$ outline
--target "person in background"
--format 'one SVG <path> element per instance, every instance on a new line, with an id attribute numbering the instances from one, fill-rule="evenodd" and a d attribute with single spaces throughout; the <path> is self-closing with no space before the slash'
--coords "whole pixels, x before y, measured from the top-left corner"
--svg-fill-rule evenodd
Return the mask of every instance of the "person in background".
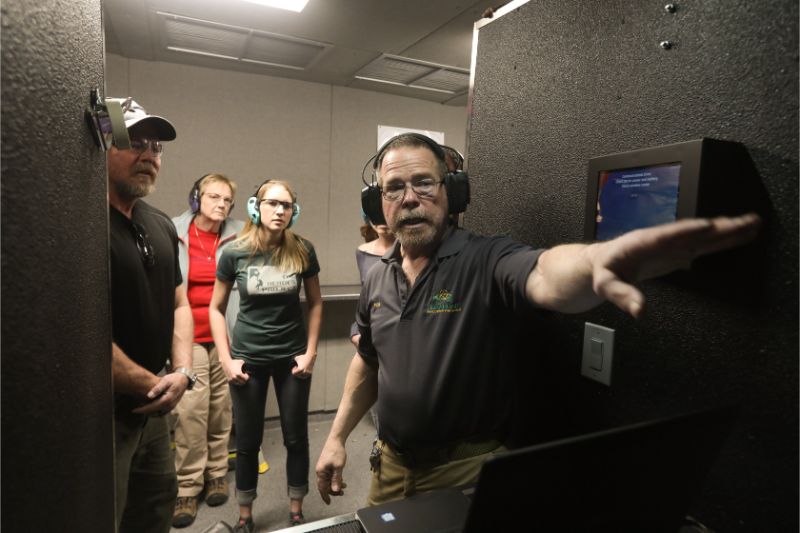
<path id="1" fill-rule="evenodd" d="M 450 172 L 463 171 L 464 157 L 458 150 L 446 145 L 440 145 L 445 155 L 445 163 L 448 171 Z"/>
<path id="2" fill-rule="evenodd" d="M 171 411 L 196 380 L 192 367 L 192 315 L 179 267 L 176 230 L 168 216 L 140 199 L 154 191 L 162 160 L 163 142 L 176 139 L 175 127 L 164 118 L 149 114 L 131 98 L 112 100 L 120 102 L 131 145 L 125 150 L 112 145 L 107 152 L 110 250 L 112 344 L 111 348 L 114 401 L 116 528 L 119 533 L 165 533 L 169 531 L 177 494 L 175 466 L 170 448 L 170 434 L 164 415 Z"/>
<path id="3" fill-rule="evenodd" d="M 316 466 L 318 492 L 326 503 L 346 487 L 342 475 L 347 457 L 345 445 L 347 437 L 376 399 L 379 421 L 378 457 L 371 457 L 372 479 L 367 504 L 374 505 L 439 488 L 474 484 L 484 460 L 501 448 L 509 430 L 515 353 L 504 343 L 510 334 L 507 326 L 519 310 L 533 308 L 569 313 L 584 312 L 607 300 L 637 319 L 644 312 L 644 296 L 633 284 L 683 268 L 698 256 L 744 244 L 755 238 L 761 221 L 753 214 L 732 218 L 690 219 L 634 231 L 612 240 L 587 244 L 567 244 L 540 251 L 506 237 L 482 237 L 453 225 L 452 216 L 465 209 L 468 183 L 449 176 L 443 149 L 432 140 L 419 134 L 402 134 L 383 145 L 374 162 L 382 212 L 397 241 L 392 250 L 367 274 L 356 313 L 360 336 L 358 350 L 349 367 L 339 408 Z"/>
<path id="4" fill-rule="evenodd" d="M 308 492 L 309 454 L 308 429 L 308 401 L 322 318 L 322 301 L 318 274 L 320 270 L 313 244 L 290 230 L 300 213 L 296 195 L 285 181 L 267 180 L 248 201 L 249 220 L 234 245 L 226 249 L 220 258 L 209 313 L 212 335 L 229 382 L 236 423 L 236 482 L 239 519 L 234 532 L 251 533 L 255 530 L 252 505 L 257 496 L 258 452 L 263 436 L 265 404 L 270 377 L 274 384 L 287 456 L 286 463 L 288 494 L 290 501 L 289 524 L 296 525 L 305 522 L 302 510 L 303 499 Z M 224 315 L 234 283 L 239 289 L 240 303 L 230 345 Z M 308 312 L 308 327 L 305 326 L 300 300 L 300 285 L 304 286 Z"/>
<path id="5" fill-rule="evenodd" d="M 189 209 L 173 219 L 178 234 L 180 267 L 192 312 L 194 324 L 193 354 L 194 368 L 198 378 L 194 388 L 186 393 L 173 412 L 176 417 L 174 430 L 175 450 L 175 464 L 178 480 L 178 494 L 172 522 L 173 527 L 180 528 L 190 526 L 195 521 L 201 492 L 208 506 L 220 506 L 228 500 L 228 486 L 226 476 L 228 469 L 228 442 L 232 424 L 232 417 L 227 378 L 222 368 L 211 334 L 208 311 L 216 275 L 217 260 L 244 226 L 243 222 L 229 218 L 236 191 L 236 184 L 223 174 L 212 173 L 204 176 L 195 182 L 189 194 Z M 228 322 L 235 318 L 235 311 L 238 307 L 238 292 L 234 291 L 230 304 L 234 312 L 228 312 Z"/>
<path id="6" fill-rule="evenodd" d="M 379 261 L 382 256 L 391 248 L 394 243 L 395 239 L 393 235 L 386 224 L 373 225 L 362 211 L 362 216 L 364 223 L 360 228 L 360 232 L 365 241 L 356 248 L 356 261 L 360 277 L 360 283 L 363 283 L 366 275 L 370 268 Z M 351 327 L 351 341 L 357 349 L 358 346 L 358 331 L 357 324 L 354 322 Z"/>
<path id="7" fill-rule="evenodd" d="M 393 235 L 386 224 L 373 225 L 362 210 L 362 216 L 364 223 L 361 227 L 361 233 L 365 240 L 356 250 L 356 262 L 358 267 L 360 278 L 360 282 L 362 286 L 367 273 L 372 266 L 379 262 L 381 258 L 393 245 L 395 240 Z M 351 341 L 357 350 L 360 336 L 356 322 L 351 325 L 350 337 Z M 378 420 L 376 411 L 370 408 L 370 412 L 374 427 L 378 429 Z"/>

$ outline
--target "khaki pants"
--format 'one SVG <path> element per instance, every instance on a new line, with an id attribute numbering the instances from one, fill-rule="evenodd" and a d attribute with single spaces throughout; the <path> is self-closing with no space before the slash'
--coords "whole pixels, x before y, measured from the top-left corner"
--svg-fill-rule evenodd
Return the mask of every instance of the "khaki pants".
<path id="1" fill-rule="evenodd" d="M 187 391 L 172 413 L 176 416 L 175 427 L 175 466 L 177 471 L 178 497 L 197 496 L 202 492 L 205 481 L 225 476 L 228 470 L 228 443 L 232 422 L 232 414 L 228 382 L 218 356 L 216 348 L 212 344 L 209 351 L 204 345 L 193 344 L 193 368 L 198 377 L 196 384 L 191 391 Z"/>
<path id="2" fill-rule="evenodd" d="M 489 452 L 461 459 L 453 460 L 439 465 L 412 469 L 406 468 L 391 447 L 379 440 L 377 446 L 382 449 L 380 465 L 379 469 L 372 472 L 371 484 L 367 502 L 368 507 L 412 496 L 418 493 L 444 488 L 465 486 L 476 483 L 483 462 L 493 454 L 507 448 L 501 447 Z"/>

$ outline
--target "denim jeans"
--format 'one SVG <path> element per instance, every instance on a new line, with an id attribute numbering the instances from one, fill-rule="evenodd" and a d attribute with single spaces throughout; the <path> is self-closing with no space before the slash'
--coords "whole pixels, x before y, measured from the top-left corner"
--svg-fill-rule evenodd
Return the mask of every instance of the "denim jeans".
<path id="1" fill-rule="evenodd" d="M 308 492 L 309 463 L 308 418 L 308 407 L 311 379 L 294 377 L 291 372 L 294 365 L 294 357 L 288 357 L 263 366 L 246 364 L 246 370 L 250 377 L 244 385 L 230 385 L 236 428 L 235 434 L 237 451 L 236 460 L 236 478 L 237 500 L 240 505 L 249 505 L 255 499 L 258 479 L 258 455 L 263 437 L 266 399 L 270 376 L 274 383 L 279 412 L 284 445 L 287 452 L 286 465 L 288 494 L 291 499 L 302 499 Z"/>

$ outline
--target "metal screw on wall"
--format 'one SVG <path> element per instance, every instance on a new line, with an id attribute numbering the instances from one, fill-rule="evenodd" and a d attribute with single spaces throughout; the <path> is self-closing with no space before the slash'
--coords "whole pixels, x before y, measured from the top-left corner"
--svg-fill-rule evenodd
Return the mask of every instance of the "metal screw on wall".
<path id="1" fill-rule="evenodd" d="M 677 5 L 672 3 L 669 3 L 664 6 L 665 11 L 668 13 L 675 13 L 677 10 Z"/>
<path id="2" fill-rule="evenodd" d="M 673 47 L 673 43 L 671 41 L 667 40 L 660 42 L 660 44 L 661 48 L 665 50 L 669 50 Z"/>

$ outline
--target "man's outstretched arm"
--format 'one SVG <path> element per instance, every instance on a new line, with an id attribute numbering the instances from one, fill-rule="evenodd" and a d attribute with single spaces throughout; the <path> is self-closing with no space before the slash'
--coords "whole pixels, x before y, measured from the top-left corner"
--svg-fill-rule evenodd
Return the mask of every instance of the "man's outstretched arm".
<path id="1" fill-rule="evenodd" d="M 689 219 L 630 232 L 612 240 L 588 245 L 576 244 L 557 246 L 542 253 L 535 268 L 528 277 L 526 288 L 528 299 L 537 306 L 561 312 L 574 313 L 586 311 L 607 300 L 637 319 L 644 312 L 645 301 L 643 294 L 635 287 L 635 283 L 660 276 L 687 266 L 699 256 L 739 246 L 753 240 L 760 227 L 760 218 L 754 213 L 733 218 L 723 217 L 708 219 Z"/>

